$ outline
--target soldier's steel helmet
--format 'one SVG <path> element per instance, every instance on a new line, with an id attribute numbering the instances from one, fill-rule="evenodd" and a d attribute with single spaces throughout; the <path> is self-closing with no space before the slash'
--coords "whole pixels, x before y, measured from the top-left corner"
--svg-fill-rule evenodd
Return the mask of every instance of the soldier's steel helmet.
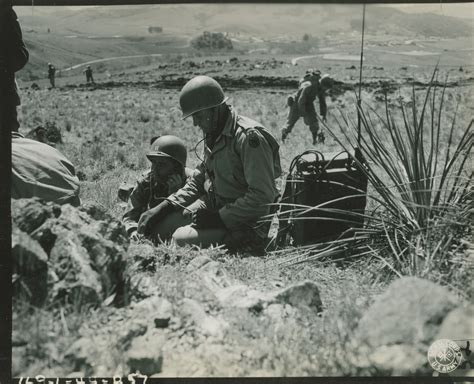
<path id="1" fill-rule="evenodd" d="M 185 84 L 180 93 L 179 100 L 180 98 L 180 104 L 184 119 L 197 112 L 203 110 L 215 107 L 222 104 L 229 99 L 225 96 L 222 88 L 218 82 L 212 78 L 207 76 L 196 76 Z"/>
<path id="2" fill-rule="evenodd" d="M 162 157 L 171 158 L 180 163 L 183 167 L 186 165 L 187 155 L 187 151 L 185 146 L 182 140 L 176 136 L 170 135 L 166 135 L 158 137 L 152 144 L 150 151 L 146 155 L 151 162 L 153 158 Z"/>
<path id="3" fill-rule="evenodd" d="M 331 88 L 334 83 L 334 80 L 328 75 L 330 74 L 325 74 L 321 77 L 320 82 L 321 86 L 322 86 L 325 88 Z"/>

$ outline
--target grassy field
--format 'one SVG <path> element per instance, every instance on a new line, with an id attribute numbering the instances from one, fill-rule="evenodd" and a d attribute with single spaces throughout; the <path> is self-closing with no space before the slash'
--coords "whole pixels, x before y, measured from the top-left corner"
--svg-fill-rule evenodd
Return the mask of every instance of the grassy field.
<path id="1" fill-rule="evenodd" d="M 151 272 L 138 269 L 134 272 L 150 276 L 157 291 L 174 303 L 186 298 L 192 298 L 206 305 L 208 311 L 213 312 L 213 302 L 186 273 L 185 267 L 195 256 L 206 255 L 220 262 L 233 277 L 256 289 L 268 289 L 308 280 L 316 281 L 321 290 L 326 310 L 321 318 L 302 317 L 296 320 L 301 324 L 312 324 L 304 331 L 292 331 L 291 323 L 279 328 L 274 324 L 264 324 L 251 314 L 233 313 L 235 330 L 227 335 L 227 348 L 240 350 L 246 357 L 237 366 L 231 354 L 216 352 L 216 357 L 200 356 L 206 361 L 205 374 L 219 376 L 272 375 L 277 376 L 378 374 L 370 369 L 357 369 L 350 362 L 352 330 L 372 299 L 396 275 L 378 258 L 361 258 L 344 267 L 316 262 L 290 266 L 281 263 L 292 250 L 260 258 L 229 255 L 219 250 L 170 250 L 165 246 L 158 246 L 152 254 L 142 254 L 141 244 L 130 246 L 130 260 L 152 259 L 157 267 Z M 182 120 L 178 101 L 179 90 L 154 88 L 130 83 L 120 87 L 96 89 L 87 87 L 31 90 L 24 90 L 20 115 L 22 132 L 26 133 L 40 124 L 53 123 L 61 130 L 63 142 L 56 145 L 75 165 L 81 176 L 81 201 L 100 205 L 116 217 L 120 217 L 126 207 L 117 198 L 118 187 L 123 183 L 133 183 L 150 166 L 145 156 L 151 136 L 166 133 L 175 134 L 184 140 L 189 152 L 189 167 L 196 167 L 203 148 L 194 146 L 201 138 L 200 130 L 188 120 Z M 28 365 L 22 368 L 14 365 L 13 374 L 32 374 L 39 370 L 47 376 L 67 375 L 71 368 L 64 360 L 65 352 L 86 324 L 89 330 L 106 323 L 114 324 L 114 316 L 128 316 L 126 309 L 98 308 L 76 310 L 69 308 L 49 310 L 30 308 L 19 302 L 14 303 L 14 328 L 16 332 L 27 332 L 31 339 L 26 356 L 13 358 Z M 292 89 L 248 89 L 226 89 L 237 111 L 260 122 L 278 138 L 286 119 L 285 101 Z M 450 134 L 449 128 L 456 111 L 456 127 L 453 132 L 452 143 L 457 142 L 472 118 L 474 99 L 473 86 L 465 85 L 446 89 L 441 126 L 440 153 L 446 152 Z M 345 92 L 328 98 L 329 109 L 327 127 L 346 145 L 343 133 L 353 130 L 357 118 L 354 92 Z M 282 168 L 286 172 L 294 156 L 312 147 L 309 129 L 300 120 L 281 149 Z M 408 108 L 413 104 L 412 87 L 404 85 L 388 94 L 389 107 L 398 123 L 403 122 L 399 101 Z M 362 91 L 363 109 L 384 116 L 383 96 L 379 88 L 369 87 Z M 178 351 L 194 350 L 202 341 L 197 334 L 176 340 L 177 349 L 169 351 L 168 362 L 179 361 Z M 463 298 L 472 296 L 448 275 L 433 271 L 424 276 L 449 285 Z M 341 146 L 329 133 L 325 143 L 315 147 L 326 154 L 341 151 Z M 390 141 L 387 129 L 380 121 L 373 125 L 388 146 Z M 455 272 L 460 279 L 469 276 L 467 266 L 459 264 Z M 427 88 L 421 87 L 415 91 L 420 97 L 414 102 L 420 107 Z M 118 365 L 120 349 L 110 355 Z M 182 368 L 181 374 L 192 376 L 194 371 Z M 369 200 L 368 211 L 376 207 L 376 201 Z M 472 172 L 472 164 L 468 164 L 465 173 Z M 187 281 L 184 285 L 176 284 L 180 281 Z"/>

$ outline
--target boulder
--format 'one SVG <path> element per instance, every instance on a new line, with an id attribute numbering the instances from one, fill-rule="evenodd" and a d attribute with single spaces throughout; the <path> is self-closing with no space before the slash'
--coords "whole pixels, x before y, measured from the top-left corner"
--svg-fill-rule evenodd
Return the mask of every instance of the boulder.
<path id="1" fill-rule="evenodd" d="M 419 343 L 428 344 L 434 339 L 443 320 L 452 309 L 456 307 L 457 303 L 456 297 L 446 288 L 424 279 L 413 277 L 405 277 L 396 280 L 379 296 L 362 317 L 355 332 L 356 340 L 360 343 L 375 347 L 396 344 L 418 345 Z"/>
<path id="2" fill-rule="evenodd" d="M 18 228 L 14 226 L 12 229 L 12 273 L 18 277 L 14 284 L 14 290 L 15 294 L 26 298 L 31 304 L 41 306 L 45 301 L 47 296 L 48 266 L 48 257 L 45 251 L 41 248 L 40 244 Z"/>
<path id="3" fill-rule="evenodd" d="M 377 373 L 381 375 L 402 376 L 407 376 L 425 374 L 429 374 L 430 372 L 427 361 L 426 352 L 424 353 L 413 346 L 404 344 L 398 344 L 400 345 L 381 346 L 375 349 L 369 356 L 369 360 L 373 367 L 377 368 Z"/>
<path id="4" fill-rule="evenodd" d="M 13 226 L 17 226 L 21 230 L 29 234 L 40 226 L 49 218 L 58 217 L 61 213 L 61 209 L 59 205 L 50 202 L 46 203 L 37 198 L 32 198 L 28 199 L 11 199 L 11 209 L 13 221 Z"/>
<path id="5" fill-rule="evenodd" d="M 133 308 L 134 316 L 138 318 L 151 319 L 151 320 L 156 328 L 164 328 L 168 327 L 170 320 L 172 316 L 173 312 L 172 304 L 167 300 L 160 297 L 154 296 L 145 299 L 134 305 Z"/>
<path id="6" fill-rule="evenodd" d="M 227 322 L 220 318 L 218 318 L 207 315 L 204 309 L 199 302 L 194 300 L 185 298 L 182 302 L 181 309 L 182 312 L 185 317 L 189 318 L 199 331 L 205 335 L 214 337 L 219 338 L 223 338 L 225 330 L 228 326 Z"/>
<path id="7" fill-rule="evenodd" d="M 470 305 L 465 307 L 459 307 L 451 311 L 446 317 L 442 323 L 438 333 L 435 339 L 442 339 L 459 340 L 459 344 L 462 348 L 466 344 L 465 340 L 474 340 L 474 305 Z"/>
<path id="8" fill-rule="evenodd" d="M 85 375 L 89 375 L 93 374 L 95 370 L 96 360 L 96 350 L 94 347 L 95 344 L 93 340 L 87 337 L 82 337 L 74 342 L 68 349 L 65 353 L 64 358 L 65 362 L 71 367 L 73 371 L 80 371 L 85 373 Z"/>
<path id="9" fill-rule="evenodd" d="M 242 284 L 229 286 L 218 291 L 216 295 L 222 306 L 227 307 L 232 307 L 243 308 L 258 312 L 265 308 L 271 304 L 288 304 L 296 308 L 305 308 L 314 310 L 316 312 L 322 311 L 322 304 L 317 286 L 311 282 L 307 281 L 279 290 L 266 292 L 262 292 L 252 289 L 247 286 Z"/>
<path id="10" fill-rule="evenodd" d="M 274 293 L 272 298 L 270 300 L 271 303 L 276 303 L 289 304 L 296 308 L 300 308 L 304 307 L 312 309 L 318 312 L 322 312 L 322 301 L 321 301 L 318 287 L 312 281 L 306 281 L 283 289 Z"/>
<path id="11" fill-rule="evenodd" d="M 67 204 L 62 206 L 51 203 L 45 203 L 34 199 L 22 199 L 12 202 L 13 224 L 13 233 L 18 233 L 15 228 L 22 230 L 29 234 L 37 243 L 24 241 L 29 244 L 39 244 L 43 251 L 42 258 L 46 254 L 49 261 L 49 269 L 47 273 L 50 277 L 48 285 L 44 279 L 38 279 L 43 285 L 37 292 L 50 291 L 49 299 L 53 300 L 57 295 L 68 296 L 70 301 L 99 304 L 113 293 L 117 293 L 115 303 L 120 304 L 123 299 L 123 293 L 126 284 L 124 275 L 126 251 L 128 247 L 128 238 L 124 228 L 121 223 L 97 206 L 89 206 L 77 208 Z M 37 275 L 31 275 L 32 278 L 37 279 Z"/>
<path id="12" fill-rule="evenodd" d="M 126 362 L 130 372 L 134 372 L 138 371 L 142 374 L 149 376 L 159 373 L 162 368 L 163 359 L 161 346 L 164 344 L 164 339 L 144 336 L 138 337 L 133 340 L 129 349 L 126 354 Z"/>

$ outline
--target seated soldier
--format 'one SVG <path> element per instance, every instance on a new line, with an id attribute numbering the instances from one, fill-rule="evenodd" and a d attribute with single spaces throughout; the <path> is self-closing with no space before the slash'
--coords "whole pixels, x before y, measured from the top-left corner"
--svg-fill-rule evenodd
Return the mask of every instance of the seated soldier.
<path id="1" fill-rule="evenodd" d="M 137 231 L 139 219 L 143 213 L 155 207 L 169 196 L 184 186 L 188 178 L 191 174 L 191 170 L 186 167 L 187 151 L 182 140 L 175 136 L 171 135 L 164 135 L 153 140 L 150 151 L 146 155 L 151 163 L 151 168 L 138 182 L 129 195 L 129 209 L 124 215 L 122 220 L 131 239 L 138 240 Z M 119 191 L 119 197 L 125 193 L 123 191 Z"/>
<path id="2" fill-rule="evenodd" d="M 29 139 L 12 129 L 12 173 L 11 198 L 15 199 L 37 197 L 46 201 L 51 201 L 60 204 L 70 204 L 76 206 L 80 205 L 79 192 L 79 180 L 75 173 L 75 169 L 71 162 L 60 152 L 56 149 L 44 143 Z"/>

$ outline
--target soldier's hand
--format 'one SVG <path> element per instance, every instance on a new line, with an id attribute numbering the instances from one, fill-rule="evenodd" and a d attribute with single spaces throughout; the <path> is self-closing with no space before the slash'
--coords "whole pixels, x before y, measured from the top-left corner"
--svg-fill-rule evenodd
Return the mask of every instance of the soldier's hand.
<path id="1" fill-rule="evenodd" d="M 135 242 L 140 240 L 142 237 L 141 235 L 137 233 L 137 230 L 132 231 L 129 235 L 130 239 L 130 240 L 135 241 Z"/>
<path id="2" fill-rule="evenodd" d="M 145 236 L 149 236 L 151 234 L 153 227 L 169 213 L 174 209 L 172 204 L 167 200 L 166 200 L 161 203 L 155 207 L 143 213 L 139 219 L 137 233 Z"/>
<path id="3" fill-rule="evenodd" d="M 220 216 L 218 211 L 212 211 L 208 209 L 202 209 L 195 211 L 192 215 L 193 226 L 198 229 L 221 228 L 225 228 L 225 225 L 222 220 Z"/>
<path id="4" fill-rule="evenodd" d="M 174 174 L 170 176 L 167 181 L 168 189 L 168 193 L 171 194 L 177 191 L 182 187 L 183 183 L 182 176 L 178 174 Z"/>

